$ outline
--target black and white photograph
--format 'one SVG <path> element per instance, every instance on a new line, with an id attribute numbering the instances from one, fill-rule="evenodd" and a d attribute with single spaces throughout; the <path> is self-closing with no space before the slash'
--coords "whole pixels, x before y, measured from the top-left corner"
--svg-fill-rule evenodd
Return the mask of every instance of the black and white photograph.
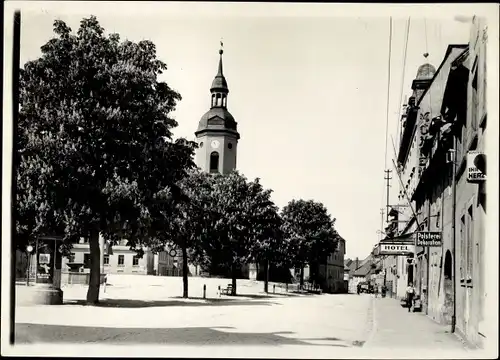
<path id="1" fill-rule="evenodd" d="M 87 1 L 5 1 L 3 30 L 2 271 L 2 355 L 43 356 L 95 356 L 223 358 L 454 358 L 498 358 L 498 132 L 499 4 L 385 4 Z"/>

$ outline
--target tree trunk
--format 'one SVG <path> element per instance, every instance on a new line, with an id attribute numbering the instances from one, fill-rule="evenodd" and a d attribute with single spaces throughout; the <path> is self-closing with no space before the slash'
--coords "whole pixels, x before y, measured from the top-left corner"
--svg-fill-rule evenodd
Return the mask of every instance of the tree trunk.
<path id="1" fill-rule="evenodd" d="M 237 285 L 236 276 L 236 265 L 234 264 L 232 264 L 232 294 L 230 295 L 236 296 Z"/>
<path id="2" fill-rule="evenodd" d="M 86 300 L 87 304 L 96 305 L 99 301 L 100 280 L 101 266 L 101 249 L 99 235 L 99 231 L 95 229 L 91 231 L 89 239 L 90 251 L 90 275 L 88 291 Z"/>
<path id="3" fill-rule="evenodd" d="M 183 298 L 188 298 L 188 261 L 187 248 L 185 243 L 184 242 L 182 249 L 182 257 L 183 265 L 182 263 L 183 289 Z"/>
<path id="4" fill-rule="evenodd" d="M 304 266 L 301 267 L 300 280 L 300 287 L 302 288 L 304 285 Z"/>
<path id="5" fill-rule="evenodd" d="M 267 293 L 268 293 L 269 279 L 269 262 L 266 258 L 265 265 L 265 270 L 264 277 L 265 275 L 264 284 L 264 292 Z"/>

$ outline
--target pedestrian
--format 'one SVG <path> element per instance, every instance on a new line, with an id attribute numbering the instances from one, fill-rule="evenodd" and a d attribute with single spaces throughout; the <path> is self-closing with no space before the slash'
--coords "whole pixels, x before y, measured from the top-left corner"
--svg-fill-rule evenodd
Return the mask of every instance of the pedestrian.
<path id="1" fill-rule="evenodd" d="M 103 292 L 106 293 L 106 289 L 108 278 L 108 274 L 105 274 L 104 279 L 103 288 Z"/>
<path id="2" fill-rule="evenodd" d="M 413 301 L 415 296 L 415 288 L 414 288 L 412 283 L 410 282 L 406 290 L 406 301 L 407 299 L 408 312 L 411 312 L 411 309 L 413 305 Z"/>
<path id="3" fill-rule="evenodd" d="M 359 295 L 361 290 L 359 289 L 361 289 L 361 285 L 359 284 L 357 284 L 357 294 Z"/>

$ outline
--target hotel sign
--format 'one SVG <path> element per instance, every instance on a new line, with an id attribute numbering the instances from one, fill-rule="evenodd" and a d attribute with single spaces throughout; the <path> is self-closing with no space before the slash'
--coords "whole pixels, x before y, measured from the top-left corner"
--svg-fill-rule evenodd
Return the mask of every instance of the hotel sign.
<path id="1" fill-rule="evenodd" d="M 410 254 L 415 252 L 415 246 L 413 245 L 402 243 L 397 243 L 393 242 L 395 243 L 380 243 L 379 246 L 379 255 L 406 256 Z"/>
<path id="2" fill-rule="evenodd" d="M 442 246 L 442 236 L 441 232 L 417 232 L 416 237 L 416 245 L 420 247 L 438 247 Z"/>

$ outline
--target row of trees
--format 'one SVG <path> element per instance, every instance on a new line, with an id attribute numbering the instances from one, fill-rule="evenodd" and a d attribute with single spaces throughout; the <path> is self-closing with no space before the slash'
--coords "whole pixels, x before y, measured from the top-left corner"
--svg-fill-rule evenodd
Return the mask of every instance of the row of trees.
<path id="1" fill-rule="evenodd" d="M 236 171 L 226 175 L 211 175 L 193 170 L 182 182 L 180 187 L 184 198 L 177 203 L 176 212 L 172 218 L 164 217 L 160 220 L 173 224 L 171 231 L 162 233 L 163 239 L 160 243 L 172 243 L 183 251 L 184 296 L 188 297 L 187 274 L 187 265 L 188 261 L 202 267 L 210 272 L 222 268 L 230 269 L 233 292 L 236 293 L 236 277 L 241 266 L 250 262 L 265 264 L 266 268 L 271 263 L 282 268 L 311 266 L 314 280 L 318 280 L 318 265 L 323 263 L 328 255 L 335 251 L 338 241 L 338 235 L 334 227 L 334 223 L 323 204 L 314 201 L 292 200 L 281 212 L 271 199 L 271 190 L 263 188 L 259 180 L 249 181 Z M 267 280 L 265 286 L 267 292 Z"/>
<path id="2" fill-rule="evenodd" d="M 170 116 L 181 96 L 158 78 L 167 66 L 156 58 L 155 45 L 149 41 L 121 41 L 117 34 L 105 35 L 95 16 L 82 20 L 76 35 L 63 21 L 54 21 L 55 37 L 42 46 L 42 57 L 25 64 L 20 75 L 20 113 L 17 129 L 15 160 L 17 180 L 16 233 L 18 247 L 23 249 L 38 236 L 64 234 L 65 245 L 62 252 L 68 253 L 73 243 L 82 236 L 89 238 L 91 258 L 91 268 L 87 302 L 94 305 L 99 299 L 100 262 L 99 233 L 112 242 L 127 238 L 130 246 L 140 254 L 144 245 L 157 251 L 172 243 L 182 250 L 184 269 L 184 296 L 187 297 L 187 260 L 205 267 L 230 266 L 233 276 L 233 291 L 236 292 L 236 272 L 240 265 L 252 261 L 302 267 L 309 263 L 313 268 L 335 248 L 338 236 L 334 228 L 334 222 L 323 205 L 312 201 L 292 201 L 280 212 L 271 199 L 271 190 L 264 189 L 258 179 L 249 181 L 239 173 L 212 176 L 198 172 L 193 160 L 196 143 L 181 139 L 173 139 L 172 130 L 178 123 Z"/>

